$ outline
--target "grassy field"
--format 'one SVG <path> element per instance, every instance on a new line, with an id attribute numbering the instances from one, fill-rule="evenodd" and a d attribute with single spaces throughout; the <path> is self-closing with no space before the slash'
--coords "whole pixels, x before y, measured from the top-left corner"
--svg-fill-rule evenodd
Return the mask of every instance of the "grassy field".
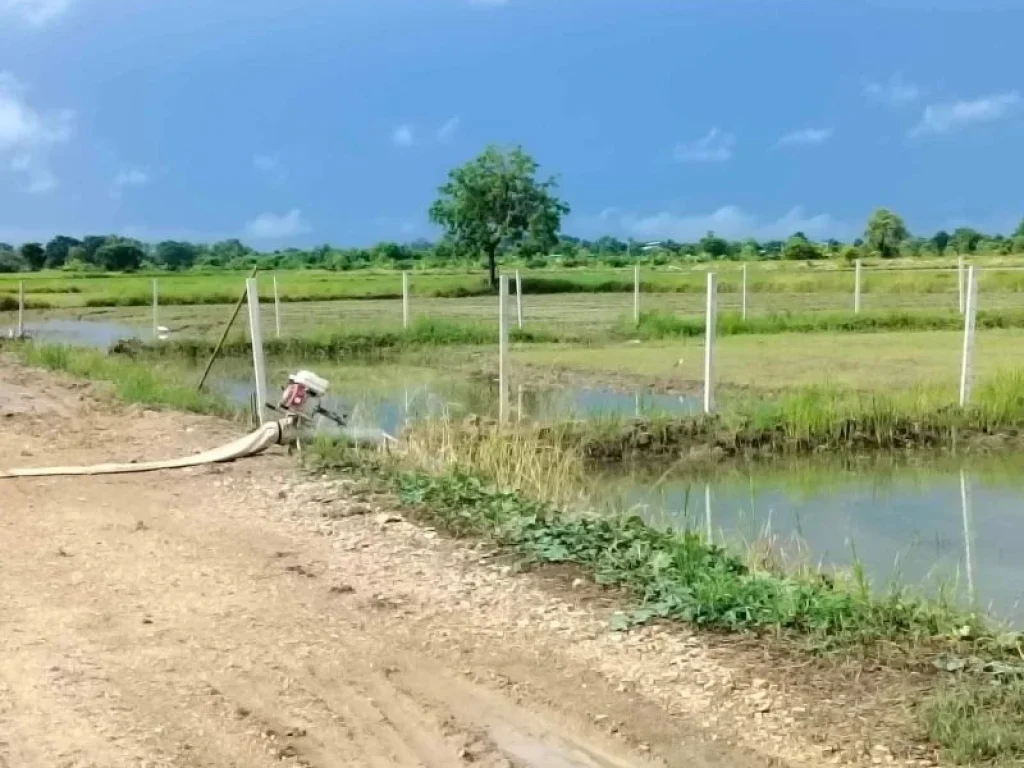
<path id="1" fill-rule="evenodd" d="M 913 332 L 774 334 L 751 336 L 724 336 L 718 339 L 715 367 L 718 384 L 760 391 L 775 391 L 811 385 L 829 384 L 868 392 L 882 392 L 924 385 L 952 390 L 958 382 L 963 332 L 949 331 Z M 637 345 L 619 344 L 585 348 L 560 345 L 517 346 L 512 353 L 514 363 L 541 370 L 565 370 L 615 381 L 626 378 L 667 386 L 700 383 L 703 379 L 703 343 L 698 339 Z M 976 373 L 981 378 L 1021 365 L 1024 360 L 1024 329 L 978 331 L 975 356 Z"/>
<path id="2" fill-rule="evenodd" d="M 19 281 L 24 281 L 29 304 L 39 308 L 58 307 L 148 306 L 152 300 L 152 279 L 157 277 L 162 305 L 221 304 L 233 302 L 243 290 L 245 273 L 235 272 L 138 275 L 84 275 L 45 272 L 0 275 L 0 309 L 6 308 L 17 294 Z M 280 298 L 287 302 L 300 302 L 401 297 L 401 274 L 395 271 L 366 270 L 347 272 L 305 270 L 277 272 Z M 834 261 L 802 263 L 760 262 L 748 264 L 748 290 L 753 294 L 832 294 L 846 297 L 845 304 L 852 304 L 854 277 L 850 265 Z M 921 295 L 944 294 L 956 300 L 957 280 L 954 260 L 897 260 L 866 266 L 862 290 L 866 296 L 890 294 Z M 554 293 L 630 293 L 633 288 L 633 269 L 571 269 L 521 270 L 526 295 Z M 677 266 L 642 266 L 642 292 L 701 294 L 705 287 L 705 275 L 710 268 L 719 274 L 719 290 L 726 295 L 739 293 L 741 265 L 734 261 Z M 413 271 L 411 291 L 417 297 L 456 297 L 485 295 L 489 292 L 482 271 Z M 983 294 L 1024 293 L 1024 273 L 1012 257 L 978 258 L 974 261 L 985 267 L 979 287 Z M 271 275 L 260 277 L 261 295 L 269 300 L 273 295 Z"/>

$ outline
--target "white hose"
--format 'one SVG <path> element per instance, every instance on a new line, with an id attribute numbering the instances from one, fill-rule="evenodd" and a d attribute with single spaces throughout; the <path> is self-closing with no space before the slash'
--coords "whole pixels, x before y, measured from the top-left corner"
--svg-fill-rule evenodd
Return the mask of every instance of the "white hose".
<path id="1" fill-rule="evenodd" d="M 13 469 L 0 472 L 0 479 L 24 477 L 79 476 L 146 472 L 164 469 L 176 469 L 230 461 L 259 454 L 276 444 L 283 444 L 286 426 L 285 421 L 268 423 L 252 433 L 220 447 L 191 456 L 168 460 L 133 463 L 110 463 L 91 466 Z"/>

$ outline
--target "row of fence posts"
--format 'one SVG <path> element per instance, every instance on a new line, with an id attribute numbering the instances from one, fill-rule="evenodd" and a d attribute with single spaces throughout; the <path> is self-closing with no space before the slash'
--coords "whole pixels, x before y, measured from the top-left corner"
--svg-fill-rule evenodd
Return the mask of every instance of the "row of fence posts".
<path id="1" fill-rule="evenodd" d="M 965 279 L 959 279 L 965 322 L 959 393 L 959 403 L 962 408 L 969 404 L 971 395 L 977 314 L 979 269 L 972 265 L 961 271 Z M 715 411 L 714 383 L 717 312 L 717 273 L 709 272 L 706 277 L 706 295 L 702 411 L 708 415 Z M 503 274 L 499 280 L 499 421 L 504 424 L 508 418 L 509 334 L 507 311 L 509 291 L 509 277 Z M 246 280 L 246 293 L 249 309 L 250 332 L 258 402 L 265 403 L 265 364 L 263 354 L 258 288 L 256 278 Z M 408 274 L 403 272 L 403 324 L 407 329 L 409 322 L 409 290 Z M 520 274 L 515 272 L 518 328 L 523 326 L 522 287 Z M 276 336 L 280 337 L 280 300 L 276 276 L 273 280 L 273 290 Z M 153 301 L 153 328 L 154 338 L 158 337 L 158 283 L 155 278 L 152 283 Z M 22 337 L 24 330 L 24 282 L 19 284 L 18 335 Z M 639 317 L 639 270 L 637 267 L 634 297 L 634 315 Z M 742 307 L 746 305 L 746 266 L 743 267 Z M 859 289 L 856 295 L 859 301 Z"/>
<path id="2" fill-rule="evenodd" d="M 961 257 L 958 261 L 958 300 L 960 314 L 966 314 L 968 301 L 967 281 L 969 269 L 965 269 L 964 261 Z M 409 329 L 411 320 L 410 307 L 410 277 L 408 272 L 402 272 L 402 315 L 403 329 Z M 160 336 L 159 311 L 159 290 L 158 279 L 154 278 L 152 282 L 152 333 L 154 340 Z M 640 267 L 634 266 L 634 304 L 633 308 L 634 324 L 639 326 L 641 317 L 641 290 Z M 516 288 L 517 327 L 522 330 L 524 321 L 523 308 L 523 293 L 521 276 L 518 270 L 514 273 Z M 281 319 L 280 300 L 277 277 L 273 275 L 273 292 L 275 327 L 275 337 L 281 338 Z M 745 264 L 741 267 L 741 319 L 746 322 L 748 302 L 748 270 Z M 862 265 L 859 259 L 855 266 L 854 312 L 858 315 L 861 311 L 862 277 Z M 24 335 L 24 316 L 25 310 L 24 281 L 19 281 L 19 300 L 17 334 L 19 338 Z"/>
<path id="3" fill-rule="evenodd" d="M 979 269 L 972 265 L 965 270 L 965 280 L 961 280 L 961 292 L 964 296 L 964 334 L 959 393 L 959 403 L 962 408 L 969 404 L 973 379 L 973 364 L 976 329 Z M 716 329 L 717 323 L 717 273 L 709 272 L 706 277 L 706 295 L 702 411 L 707 415 L 715 412 L 714 386 Z M 503 275 L 499 280 L 499 423 L 507 423 L 508 407 L 508 328 L 506 312 L 508 293 L 508 277 Z M 634 296 L 634 316 L 639 317 L 639 273 L 637 268 Z M 745 282 L 744 278 L 743 305 L 745 310 Z M 858 304 L 860 293 L 858 289 L 856 296 Z M 520 303 L 519 316 L 521 328 L 521 307 Z M 858 275 L 861 266 L 857 263 Z"/>

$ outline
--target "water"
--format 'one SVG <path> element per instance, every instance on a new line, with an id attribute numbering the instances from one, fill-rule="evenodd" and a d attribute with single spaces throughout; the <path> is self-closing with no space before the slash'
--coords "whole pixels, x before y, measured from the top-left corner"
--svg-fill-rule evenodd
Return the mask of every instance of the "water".
<path id="1" fill-rule="evenodd" d="M 790 560 L 843 568 L 859 563 L 876 588 L 897 581 L 932 593 L 941 588 L 954 588 L 959 597 L 1020 628 L 1024 626 L 1024 484 L 1011 469 L 982 465 L 968 466 L 896 467 L 881 461 L 849 471 L 823 465 L 774 470 L 758 469 L 751 474 L 735 472 L 706 481 L 672 476 L 654 490 L 658 475 L 607 475 L 601 487 L 619 499 L 617 507 L 631 509 L 654 526 L 697 530 L 719 543 L 737 547 L 771 536 L 777 551 Z"/>
<path id="2" fill-rule="evenodd" d="M 334 383 L 323 403 L 327 409 L 351 413 L 350 423 L 363 428 L 377 428 L 393 435 L 398 433 L 406 423 L 417 420 L 446 418 L 457 420 L 473 415 L 488 418 L 497 418 L 497 383 L 457 377 L 400 383 L 388 378 L 375 380 L 372 375 L 360 380 L 350 369 L 343 374 L 343 380 Z M 515 389 L 510 395 L 511 418 L 544 423 L 579 418 L 647 417 L 661 415 L 684 415 L 700 411 L 700 402 L 693 398 L 644 392 L 626 393 L 604 388 L 528 389 L 524 387 Z M 211 380 L 211 387 L 238 404 L 247 403 L 254 389 L 250 374 L 236 365 L 227 370 L 216 373 Z M 282 369 L 273 373 L 269 386 L 274 393 L 283 386 L 289 369 Z M 325 369 L 321 373 L 331 380 L 333 371 Z"/>
<path id="3" fill-rule="evenodd" d="M 120 339 L 141 338 L 140 329 L 114 322 L 103 322 L 53 318 L 39 322 L 26 323 L 25 330 L 31 337 L 45 342 L 87 347 L 105 350 Z"/>

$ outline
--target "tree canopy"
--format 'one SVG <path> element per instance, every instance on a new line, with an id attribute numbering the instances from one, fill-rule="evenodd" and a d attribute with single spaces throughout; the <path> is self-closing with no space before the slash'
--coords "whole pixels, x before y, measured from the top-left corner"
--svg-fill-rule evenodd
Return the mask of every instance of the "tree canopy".
<path id="1" fill-rule="evenodd" d="M 878 208 L 871 216 L 868 221 L 864 239 L 869 249 L 875 251 L 884 258 L 892 258 L 899 255 L 900 244 L 909 237 L 909 232 L 902 219 L 890 210 L 883 208 Z"/>
<path id="2" fill-rule="evenodd" d="M 515 248 L 526 253 L 544 253 L 556 245 L 562 217 L 570 212 L 569 206 L 554 195 L 558 183 L 552 178 L 540 181 L 536 178 L 539 165 L 519 147 L 506 150 L 491 146 L 476 158 L 450 172 L 447 183 L 439 188 L 439 196 L 429 210 L 430 219 L 444 228 L 446 241 L 458 251 L 480 254 L 486 257 L 491 285 L 497 286 L 497 260 L 500 253 Z"/>

